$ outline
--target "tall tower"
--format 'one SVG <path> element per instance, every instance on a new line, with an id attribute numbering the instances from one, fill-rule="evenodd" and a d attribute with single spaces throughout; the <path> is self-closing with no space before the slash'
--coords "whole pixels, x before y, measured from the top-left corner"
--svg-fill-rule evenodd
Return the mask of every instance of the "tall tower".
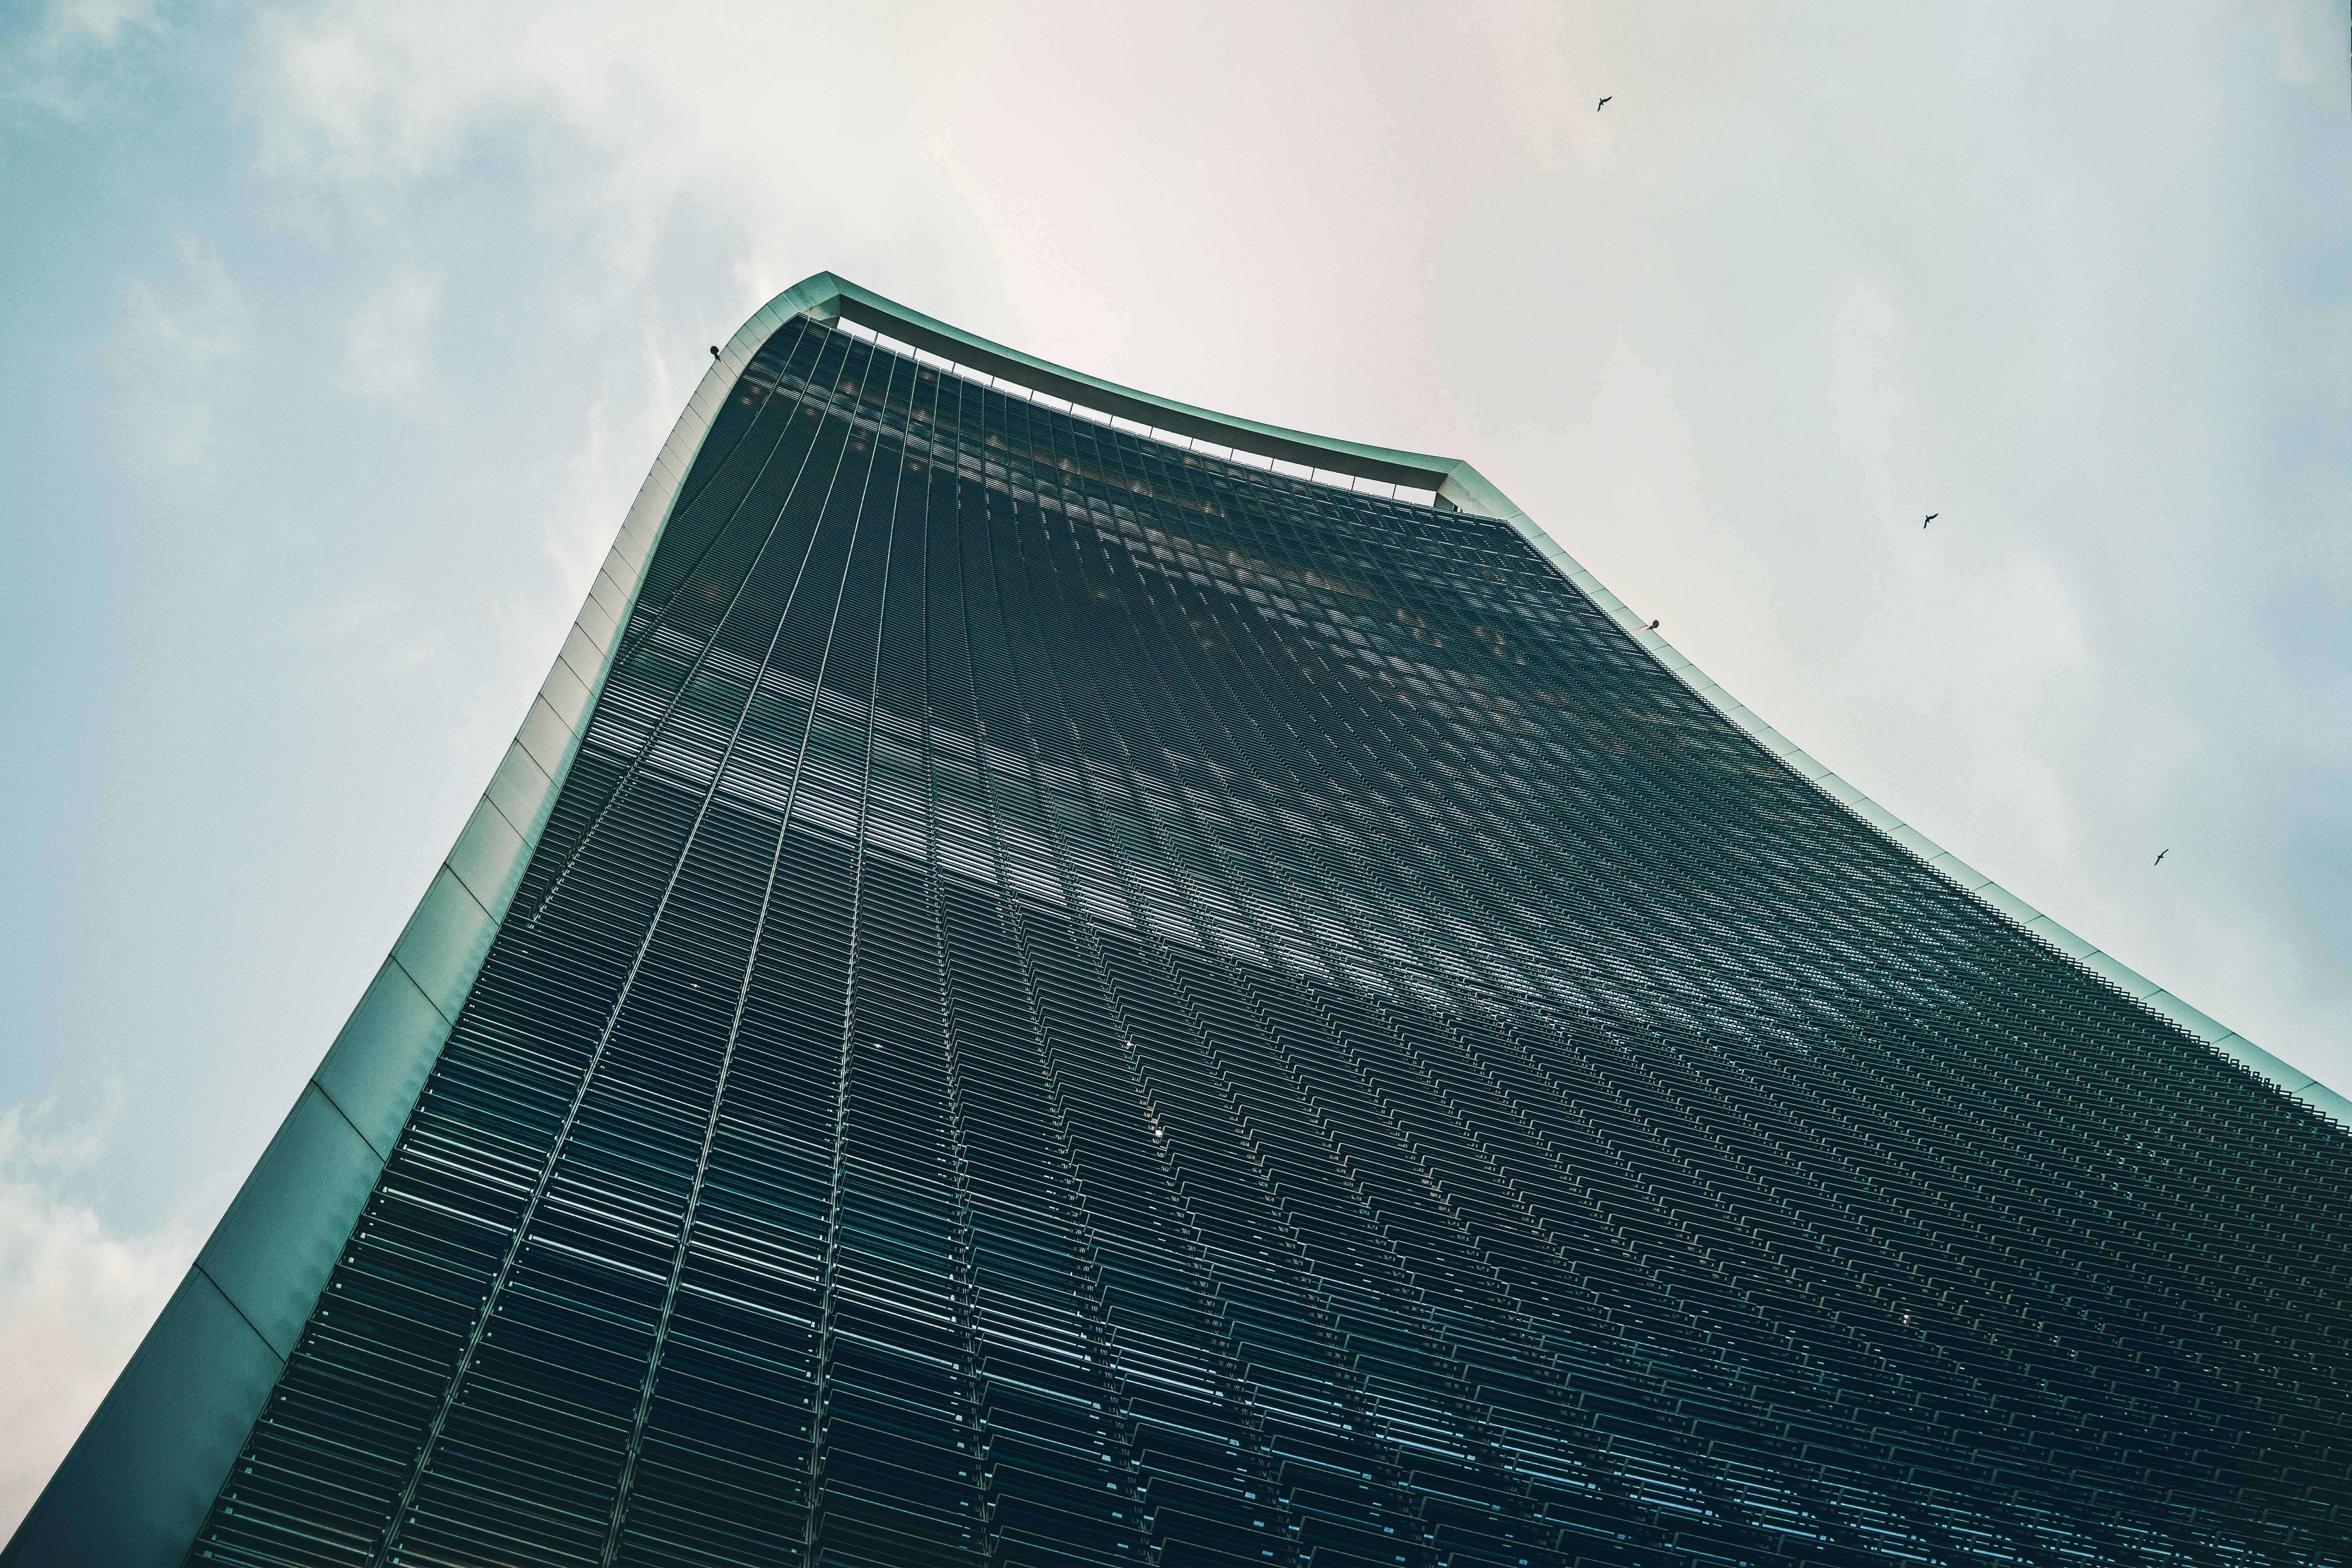
<path id="1" fill-rule="evenodd" d="M 2343 1563 L 2352 1486 L 2352 1108 L 2021 905 L 1796 752 L 1670 649 L 1465 464 L 1298 435 L 1117 388 L 978 340 L 824 274 L 781 296 L 735 335 L 667 445 L 517 741 L 408 928 L 180 1290 L 5 1554 L 30 1564 L 1215 1564 Z"/>

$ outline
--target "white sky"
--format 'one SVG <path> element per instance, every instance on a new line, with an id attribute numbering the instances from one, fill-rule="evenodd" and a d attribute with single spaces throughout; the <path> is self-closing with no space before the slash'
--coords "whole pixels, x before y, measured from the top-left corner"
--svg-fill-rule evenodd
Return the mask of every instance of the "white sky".
<path id="1" fill-rule="evenodd" d="M 2342 4 L 1348 5 L 867 7 L 174 4 L 87 0 L 0 11 L 0 527 L 12 565 L 0 647 L 0 1534 L 27 1507 L 322 1053 L 470 808 L 711 343 L 778 289 L 824 267 L 984 335 L 1124 384 L 1297 428 L 1469 458 L 1728 689 L 1870 795 L 2060 921 L 2282 1058 L 2352 1085 L 2352 130 Z"/>

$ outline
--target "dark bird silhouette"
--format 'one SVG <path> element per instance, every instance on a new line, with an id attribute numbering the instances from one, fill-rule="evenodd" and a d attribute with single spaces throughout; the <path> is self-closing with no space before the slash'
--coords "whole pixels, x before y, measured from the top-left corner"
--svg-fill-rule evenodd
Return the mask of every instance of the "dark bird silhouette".
<path id="1" fill-rule="evenodd" d="M 711 345 L 709 351 L 715 362 L 721 360 L 721 351 L 717 345 Z"/>
<path id="2" fill-rule="evenodd" d="M 1922 525 L 1924 531 L 1940 513 L 1931 513 L 1927 515 Z"/>
<path id="3" fill-rule="evenodd" d="M 2169 852 L 2168 847 L 2168 848 L 2160 852 L 2153 864 L 2160 866 L 2162 860 Z"/>
<path id="4" fill-rule="evenodd" d="M 1655 631 L 1661 624 L 1658 619 L 1654 619 L 1645 629 Z"/>
<path id="5" fill-rule="evenodd" d="M 1612 100 L 1612 95 L 1601 97 L 1596 105 L 1596 112 L 1607 103 Z"/>

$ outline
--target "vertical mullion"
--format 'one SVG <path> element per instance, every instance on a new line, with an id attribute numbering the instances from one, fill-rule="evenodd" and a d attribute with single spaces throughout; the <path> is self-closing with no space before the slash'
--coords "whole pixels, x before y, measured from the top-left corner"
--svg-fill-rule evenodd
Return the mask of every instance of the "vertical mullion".
<path id="1" fill-rule="evenodd" d="M 841 1185 L 854 1075 L 859 940 L 866 889 L 864 825 L 866 794 L 870 788 L 874 718 L 871 696 L 877 665 L 868 672 L 863 770 L 856 805 L 856 826 L 852 840 L 852 877 L 848 917 L 849 965 L 839 1019 L 835 1099 L 831 1135 L 828 1210 L 818 1287 L 816 1326 L 816 1368 L 811 1430 L 811 1473 L 818 1480 L 809 1488 L 803 1548 L 813 1553 L 820 1529 L 827 1395 L 833 1352 L 833 1321 L 841 1221 Z M 801 748 L 803 770 L 824 698 L 824 683 L 854 565 L 854 559 L 845 571 L 815 681 L 816 696 Z M 896 538 L 896 497 L 900 469 L 894 464 L 893 497 L 886 527 L 883 586 L 877 604 L 875 657 L 878 660 L 882 615 L 887 605 L 888 561 Z M 860 520 L 885 444 L 878 430 L 873 438 L 860 507 Z M 887 406 L 888 393 L 904 362 L 890 354 L 890 371 L 880 403 Z M 791 815 L 788 809 L 783 832 L 791 832 Z"/>
<path id="2" fill-rule="evenodd" d="M 404 1526 L 413 1512 L 423 1480 L 430 1469 L 438 1440 L 457 1402 L 508 1281 L 530 1235 L 532 1224 L 623 1013 L 701 826 L 719 786 L 761 685 L 755 674 L 721 755 L 698 808 L 694 825 L 680 847 L 602 1032 L 591 1052 L 572 1100 L 489 1287 L 440 1405 L 425 1435 L 398 1502 L 371 1561 L 378 1568 L 395 1559 Z M 789 616 L 793 595 L 789 595 L 774 632 L 768 640 L 758 669 L 763 676 Z M 803 567 L 823 531 L 813 529 Z"/>

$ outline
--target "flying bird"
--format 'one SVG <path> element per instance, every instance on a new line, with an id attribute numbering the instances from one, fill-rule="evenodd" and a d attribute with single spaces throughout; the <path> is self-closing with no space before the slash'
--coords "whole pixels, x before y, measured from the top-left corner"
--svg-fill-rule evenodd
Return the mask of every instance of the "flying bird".
<path id="1" fill-rule="evenodd" d="M 1596 112 L 1607 103 L 1612 100 L 1612 95 L 1601 97 L 1596 105 Z"/>
<path id="2" fill-rule="evenodd" d="M 1940 513 L 1931 513 L 1927 515 L 1922 525 L 1924 531 Z"/>
<path id="3" fill-rule="evenodd" d="M 2153 864 L 2160 866 L 2162 860 L 2169 852 L 2168 847 L 2168 848 L 2160 852 Z"/>

